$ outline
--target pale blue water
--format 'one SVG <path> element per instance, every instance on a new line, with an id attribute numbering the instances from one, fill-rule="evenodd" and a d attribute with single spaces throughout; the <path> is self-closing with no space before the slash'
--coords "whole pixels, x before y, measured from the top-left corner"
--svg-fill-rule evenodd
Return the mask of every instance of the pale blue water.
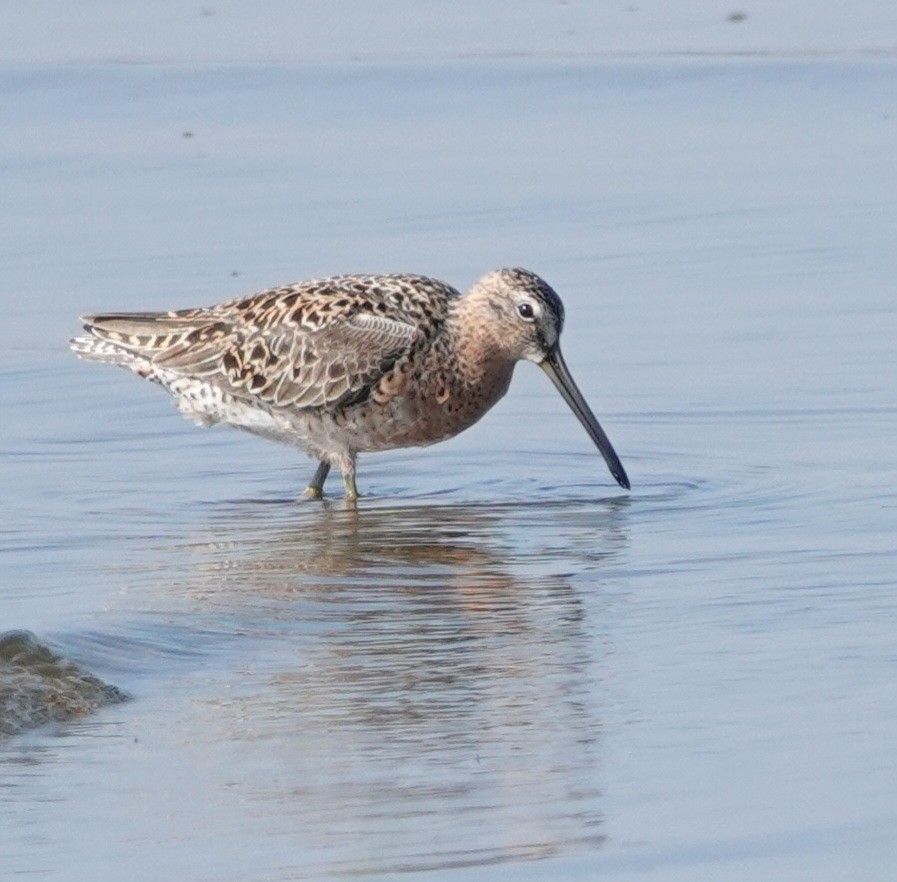
<path id="1" fill-rule="evenodd" d="M 0 287 L 6 330 L 0 379 L 0 463 L 5 515 L 0 530 L 0 629 L 27 627 L 135 698 L 75 724 L 37 731 L 0 745 L 0 874 L 3 878 L 257 880 L 427 874 L 427 879 L 492 879 L 496 862 L 512 861 L 514 877 L 565 879 L 890 879 L 896 858 L 897 697 L 895 299 L 897 68 L 892 60 L 555 60 L 215 66 L 0 65 L 0 177 L 3 189 Z M 362 460 L 360 509 L 292 502 L 313 466 L 292 452 L 226 431 L 200 431 L 179 418 L 163 394 L 123 372 L 78 362 L 65 350 L 80 311 L 195 306 L 291 279 L 348 271 L 421 271 L 465 286 L 491 267 L 518 263 L 542 273 L 566 300 L 566 358 L 631 474 L 633 493 L 620 493 L 578 425 L 538 370 L 523 364 L 507 399 L 472 431 L 442 446 Z"/>

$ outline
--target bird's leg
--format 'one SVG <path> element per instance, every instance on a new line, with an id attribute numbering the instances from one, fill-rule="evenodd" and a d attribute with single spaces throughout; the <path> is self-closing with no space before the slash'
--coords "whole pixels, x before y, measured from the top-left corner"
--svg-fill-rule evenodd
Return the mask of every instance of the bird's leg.
<path id="1" fill-rule="evenodd" d="M 356 473 L 356 460 L 354 454 L 348 454 L 340 458 L 340 466 L 342 471 L 346 500 L 350 502 L 355 502 L 359 495 L 357 489 L 355 477 Z"/>
<path id="2" fill-rule="evenodd" d="M 331 467 L 330 463 L 322 460 L 319 464 L 308 487 L 304 491 L 303 495 L 312 499 L 320 499 L 323 494 L 323 485 L 330 471 Z"/>

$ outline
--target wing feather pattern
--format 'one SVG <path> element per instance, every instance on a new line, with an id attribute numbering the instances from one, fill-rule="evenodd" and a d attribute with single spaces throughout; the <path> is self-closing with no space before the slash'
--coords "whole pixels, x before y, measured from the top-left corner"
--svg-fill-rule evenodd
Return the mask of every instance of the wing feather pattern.
<path id="1" fill-rule="evenodd" d="M 396 307 L 395 293 L 346 288 L 339 280 L 327 280 L 327 287 L 289 286 L 206 309 L 157 314 L 126 314 L 85 317 L 85 326 L 93 336 L 147 362 L 166 374 L 204 379 L 236 397 L 278 408 L 330 408 L 362 396 L 426 337 L 415 317 Z"/>

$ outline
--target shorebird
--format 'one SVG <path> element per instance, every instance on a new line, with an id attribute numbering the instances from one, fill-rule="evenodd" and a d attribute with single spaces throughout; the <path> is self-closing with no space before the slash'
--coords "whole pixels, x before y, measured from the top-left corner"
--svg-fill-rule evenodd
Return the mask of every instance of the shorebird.
<path id="1" fill-rule="evenodd" d="M 358 453 L 430 444 L 452 437 L 478 421 L 506 393 L 517 361 L 532 360 L 545 371 L 595 443 L 617 483 L 628 490 L 630 484 L 621 461 L 575 383 L 561 355 L 559 343 L 565 312 L 557 293 L 538 275 L 520 268 L 495 270 L 479 280 L 466 295 L 438 280 L 411 274 L 340 276 L 285 285 L 208 307 L 167 312 L 90 315 L 82 317 L 87 334 L 69 341 L 80 358 L 123 366 L 169 390 L 183 414 L 202 425 L 225 424 L 301 448 L 320 462 L 304 495 L 319 499 L 332 466 L 341 468 L 347 500 L 357 499 L 356 462 Z"/>

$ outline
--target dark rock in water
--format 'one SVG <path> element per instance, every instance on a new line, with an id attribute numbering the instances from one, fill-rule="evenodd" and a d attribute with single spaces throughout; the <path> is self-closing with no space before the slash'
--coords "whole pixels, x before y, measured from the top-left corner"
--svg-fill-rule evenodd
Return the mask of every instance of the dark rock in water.
<path id="1" fill-rule="evenodd" d="M 60 722 L 87 715 L 102 706 L 127 700 L 128 696 L 116 687 L 105 683 L 42 643 L 28 631 L 10 631 L 0 634 L 0 738 L 17 734 L 25 730 L 51 722 Z"/>

